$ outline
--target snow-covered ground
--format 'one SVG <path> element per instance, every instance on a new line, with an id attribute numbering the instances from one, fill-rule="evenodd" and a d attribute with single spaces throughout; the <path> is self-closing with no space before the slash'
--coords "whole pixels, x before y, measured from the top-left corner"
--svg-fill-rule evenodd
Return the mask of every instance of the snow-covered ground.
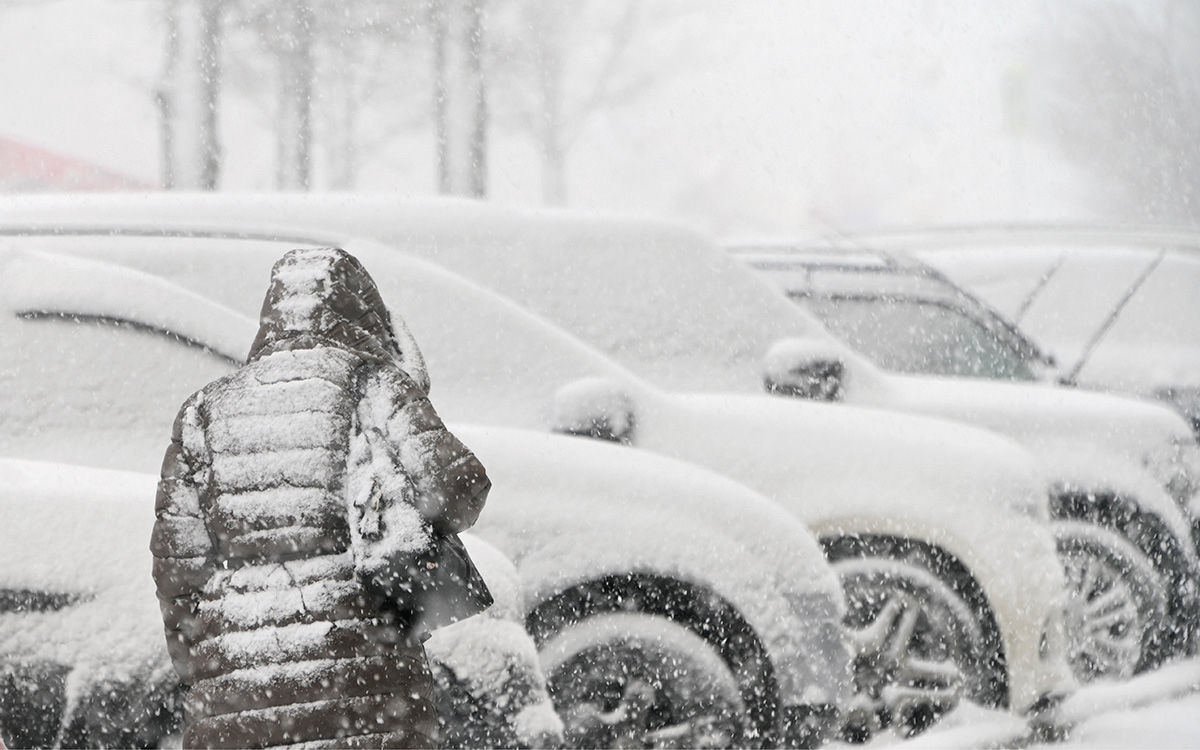
<path id="1" fill-rule="evenodd" d="M 1078 725 L 1065 744 L 1076 747 L 1137 748 L 1200 748 L 1200 694 L 1193 693 L 1145 706 L 1099 714 Z"/>
<path id="2" fill-rule="evenodd" d="M 1078 691 L 1045 717 L 1054 739 L 1037 730 L 1035 721 L 1026 721 L 1005 712 L 987 710 L 965 703 L 934 729 L 911 740 L 901 741 L 890 735 L 880 735 L 870 745 L 874 747 L 898 747 L 907 750 L 945 748 L 992 748 L 1003 747 L 1040 748 L 1072 747 L 1093 748 L 1200 748 L 1200 657 L 1174 663 L 1124 682 L 1096 682 Z"/>

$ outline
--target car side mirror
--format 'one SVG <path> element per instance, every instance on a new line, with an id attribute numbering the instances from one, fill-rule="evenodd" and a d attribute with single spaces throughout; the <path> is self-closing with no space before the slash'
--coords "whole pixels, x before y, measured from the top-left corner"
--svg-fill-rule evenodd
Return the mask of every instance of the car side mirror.
<path id="1" fill-rule="evenodd" d="M 840 401 L 843 396 L 845 376 L 845 365 L 839 351 L 826 343 L 807 339 L 792 338 L 781 340 L 772 345 L 764 358 L 763 381 L 765 390 L 771 394 L 803 398 L 822 401 Z"/>
<path id="2" fill-rule="evenodd" d="M 554 396 L 553 430 L 561 434 L 582 436 L 624 444 L 632 444 L 635 425 L 635 411 L 632 399 L 618 384 L 604 378 L 583 378 L 560 387 Z"/>

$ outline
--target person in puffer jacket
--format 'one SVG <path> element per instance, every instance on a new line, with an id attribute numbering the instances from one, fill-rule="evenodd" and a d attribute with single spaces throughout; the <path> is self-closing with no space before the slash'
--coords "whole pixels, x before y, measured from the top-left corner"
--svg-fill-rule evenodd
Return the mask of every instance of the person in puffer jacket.
<path id="1" fill-rule="evenodd" d="M 456 535 L 474 523 L 491 487 L 483 466 L 445 427 L 428 400 L 429 380 L 419 350 L 402 321 L 392 320 L 372 279 L 355 257 L 337 249 L 292 250 L 274 265 L 258 333 L 245 366 L 199 390 L 182 405 L 163 464 L 151 545 L 153 568 L 170 656 L 184 686 L 184 747 L 260 747 L 291 744 L 361 748 L 435 746 L 437 721 L 432 702 L 433 683 L 421 642 L 428 630 L 484 610 L 492 599 Z"/>

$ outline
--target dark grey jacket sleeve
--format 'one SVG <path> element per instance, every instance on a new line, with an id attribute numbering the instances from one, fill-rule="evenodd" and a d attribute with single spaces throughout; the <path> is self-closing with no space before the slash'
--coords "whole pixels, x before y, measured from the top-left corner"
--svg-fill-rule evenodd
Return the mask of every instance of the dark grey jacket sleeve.
<path id="1" fill-rule="evenodd" d="M 199 413 L 201 394 L 196 394 L 184 404 L 174 424 L 171 442 L 164 458 L 155 506 L 156 517 L 150 546 L 153 557 L 153 570 L 169 653 L 178 673 L 185 684 L 189 682 L 189 660 L 190 636 L 202 589 L 215 570 L 214 551 L 201 511 L 200 496 L 209 472 L 209 460 Z"/>

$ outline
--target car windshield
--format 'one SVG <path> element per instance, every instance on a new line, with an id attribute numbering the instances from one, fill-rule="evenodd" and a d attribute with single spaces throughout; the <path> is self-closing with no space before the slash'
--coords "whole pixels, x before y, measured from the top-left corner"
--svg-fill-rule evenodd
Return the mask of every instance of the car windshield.
<path id="1" fill-rule="evenodd" d="M 1015 349 L 992 331 L 960 310 L 944 303 L 893 297 L 822 297 L 797 297 L 831 332 L 887 370 L 916 374 L 990 378 L 1027 381 L 1036 379 L 1034 371 Z"/>
<path id="2" fill-rule="evenodd" d="M 1157 262 L 1158 252 L 1150 250 L 1139 252 L 1094 249 L 1072 251 L 1033 299 L 1021 323 L 1034 331 L 1044 331 L 1048 339 L 1055 339 L 1075 357 L 1082 356 L 1082 346 L 1101 331 L 1110 316 L 1144 271 L 1150 272 L 1124 303 L 1097 345 L 1096 353 L 1103 356 L 1107 350 L 1141 348 L 1151 345 L 1165 351 L 1193 348 L 1200 342 L 1200 259 L 1184 253 L 1167 253 Z"/>

